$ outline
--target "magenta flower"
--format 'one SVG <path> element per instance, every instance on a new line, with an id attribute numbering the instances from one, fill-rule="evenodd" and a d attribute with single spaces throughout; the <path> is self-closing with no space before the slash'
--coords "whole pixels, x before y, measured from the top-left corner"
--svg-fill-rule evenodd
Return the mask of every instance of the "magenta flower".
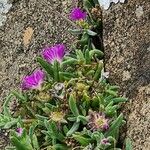
<path id="1" fill-rule="evenodd" d="M 62 44 L 57 44 L 55 45 L 54 46 L 45 48 L 42 53 L 43 58 L 50 63 L 53 64 L 55 60 L 59 62 L 60 64 L 61 62 L 62 61 L 65 54 L 65 49 L 66 49 L 64 45 Z"/>
<path id="2" fill-rule="evenodd" d="M 41 88 L 41 84 L 43 83 L 45 75 L 43 71 L 41 70 L 37 70 L 35 71 L 30 75 L 24 77 L 22 81 L 22 85 L 21 86 L 23 90 L 34 89 L 40 89 Z"/>
<path id="3" fill-rule="evenodd" d="M 70 17 L 71 19 L 76 21 L 80 20 L 84 20 L 85 19 L 87 14 L 85 13 L 87 12 L 83 12 L 80 8 L 73 8 L 71 12 Z"/>
<path id="4" fill-rule="evenodd" d="M 96 112 L 91 111 L 89 114 L 89 120 L 88 127 L 93 131 L 104 131 L 108 129 L 109 127 L 108 119 L 106 119 L 104 114 Z"/>
<path id="5" fill-rule="evenodd" d="M 21 136 L 23 132 L 23 129 L 21 128 L 17 128 L 17 130 L 16 130 L 18 134 L 18 136 Z"/>

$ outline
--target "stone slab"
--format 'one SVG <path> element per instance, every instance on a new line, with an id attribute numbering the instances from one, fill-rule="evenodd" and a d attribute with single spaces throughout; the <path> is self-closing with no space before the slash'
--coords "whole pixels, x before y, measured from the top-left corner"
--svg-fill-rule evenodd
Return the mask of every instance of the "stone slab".
<path id="1" fill-rule="evenodd" d="M 109 10 L 103 11 L 103 33 L 104 49 L 106 54 L 105 58 L 106 70 L 110 72 L 110 82 L 119 85 L 121 88 L 120 93 L 128 98 L 129 102 L 123 106 L 123 110 L 127 120 L 126 133 L 127 137 L 130 137 L 133 143 L 134 150 L 150 150 L 150 0 L 127 0 L 124 4 L 120 4 L 112 5 Z"/>

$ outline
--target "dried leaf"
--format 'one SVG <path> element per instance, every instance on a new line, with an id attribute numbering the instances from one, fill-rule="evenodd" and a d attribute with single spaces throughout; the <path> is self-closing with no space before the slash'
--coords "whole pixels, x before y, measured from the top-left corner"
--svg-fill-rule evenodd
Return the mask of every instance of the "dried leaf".
<path id="1" fill-rule="evenodd" d="M 24 31 L 23 38 L 23 43 L 26 48 L 30 42 L 32 36 L 34 31 L 33 28 L 29 27 L 25 29 L 27 30 Z"/>

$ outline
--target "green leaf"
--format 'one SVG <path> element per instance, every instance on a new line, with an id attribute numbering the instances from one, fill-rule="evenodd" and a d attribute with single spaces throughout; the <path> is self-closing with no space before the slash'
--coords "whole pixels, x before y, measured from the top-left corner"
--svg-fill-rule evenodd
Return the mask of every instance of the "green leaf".
<path id="1" fill-rule="evenodd" d="M 84 62 L 85 60 L 85 58 L 83 52 L 80 50 L 76 50 L 77 60 L 80 61 Z"/>
<path id="2" fill-rule="evenodd" d="M 104 54 L 101 50 L 95 49 L 91 50 L 89 53 L 91 59 L 94 55 L 101 57 L 105 56 L 104 55 Z"/>
<path id="3" fill-rule="evenodd" d="M 50 126 L 49 127 L 51 128 L 51 132 L 52 131 L 54 136 L 57 137 L 58 132 L 56 124 L 54 121 L 50 121 Z"/>
<path id="4" fill-rule="evenodd" d="M 5 150 L 16 150 L 16 148 L 12 146 L 6 146 Z"/>
<path id="5" fill-rule="evenodd" d="M 11 121 L 11 118 L 7 116 L 0 114 L 0 129 L 2 129 L 5 125 L 7 123 Z"/>
<path id="6" fill-rule="evenodd" d="M 125 140 L 126 144 L 125 150 L 132 150 L 133 148 L 132 147 L 132 143 L 130 139 L 128 138 Z"/>
<path id="7" fill-rule="evenodd" d="M 109 109 L 109 107 L 113 106 L 114 102 L 113 104 L 113 101 L 110 101 L 109 104 L 108 103 L 105 109 Z"/>
<path id="8" fill-rule="evenodd" d="M 93 1 L 95 5 L 98 4 L 98 0 L 93 0 Z"/>
<path id="9" fill-rule="evenodd" d="M 74 65 L 78 63 L 78 60 L 74 58 L 70 58 L 66 60 L 61 63 L 62 66 L 67 65 Z"/>
<path id="10" fill-rule="evenodd" d="M 109 150 L 123 150 L 120 148 L 112 148 Z"/>
<path id="11" fill-rule="evenodd" d="M 85 54 L 86 65 L 87 64 L 91 63 L 90 62 L 90 60 L 89 49 L 86 49 Z"/>
<path id="12" fill-rule="evenodd" d="M 86 29 L 87 34 L 91 36 L 96 36 L 97 34 L 97 33 L 93 31 L 88 29 L 87 31 Z"/>
<path id="13" fill-rule="evenodd" d="M 101 73 L 103 66 L 100 62 L 98 65 L 97 63 L 97 66 L 94 77 L 93 76 L 94 80 L 98 80 L 100 78 L 101 74 Z"/>
<path id="14" fill-rule="evenodd" d="M 83 0 L 83 4 L 84 8 L 89 9 L 93 8 L 93 7 L 89 0 Z"/>
<path id="15" fill-rule="evenodd" d="M 34 133 L 34 131 L 37 125 L 37 123 L 34 123 L 31 127 L 30 125 L 29 134 L 30 139 L 32 139 L 32 137 Z"/>
<path id="16" fill-rule="evenodd" d="M 113 115 L 114 117 L 116 113 L 118 108 L 120 107 L 117 105 L 113 105 L 115 106 L 107 107 L 105 110 L 106 115 L 111 116 L 113 117 Z"/>
<path id="17" fill-rule="evenodd" d="M 45 126 L 45 123 L 42 121 L 38 120 L 38 125 L 41 126 Z"/>
<path id="18" fill-rule="evenodd" d="M 63 141 L 64 139 L 64 135 L 59 131 L 55 122 L 53 121 L 52 120 L 50 124 L 52 132 L 52 133 L 55 137 L 57 139 L 60 141 Z"/>
<path id="19" fill-rule="evenodd" d="M 69 130 L 67 126 L 65 125 L 64 124 L 63 129 L 63 130 L 66 135 Z"/>
<path id="20" fill-rule="evenodd" d="M 113 91 L 108 89 L 107 91 L 106 89 L 106 93 L 107 93 L 113 96 L 118 96 L 117 92 Z"/>
<path id="21" fill-rule="evenodd" d="M 84 137 L 84 136 L 77 134 L 73 134 L 73 138 L 77 141 L 83 146 L 87 146 L 88 144 L 92 142 L 92 139 Z"/>
<path id="22" fill-rule="evenodd" d="M 24 103 L 25 102 L 27 101 L 27 97 L 26 97 L 21 93 L 19 93 L 15 91 L 13 91 L 12 94 L 19 100 Z"/>
<path id="23" fill-rule="evenodd" d="M 96 131 L 92 133 L 91 138 L 97 141 L 98 144 L 100 140 L 101 141 L 104 137 L 105 136 L 101 133 L 97 131 Z"/>
<path id="24" fill-rule="evenodd" d="M 56 106 L 49 103 L 45 103 L 45 106 L 52 111 L 56 108 Z"/>
<path id="25" fill-rule="evenodd" d="M 65 135 L 70 136 L 75 132 L 78 130 L 80 123 L 81 122 L 75 122 L 71 128 L 67 133 L 67 134 Z"/>
<path id="26" fill-rule="evenodd" d="M 76 100 L 73 96 L 72 93 L 69 98 L 69 106 L 74 116 L 78 116 L 79 114 L 79 112 L 76 104 Z"/>
<path id="27" fill-rule="evenodd" d="M 33 149 L 29 143 L 28 147 L 26 143 L 24 143 L 20 142 L 16 137 L 11 137 L 10 139 L 14 146 L 16 146 L 16 149 L 19 150 L 33 150 Z"/>
<path id="28" fill-rule="evenodd" d="M 60 70 L 59 66 L 59 62 L 58 61 L 54 61 L 53 69 L 54 77 L 55 81 L 59 81 L 59 68 Z"/>
<path id="29" fill-rule="evenodd" d="M 69 117 L 66 119 L 72 122 L 76 121 L 77 117 Z"/>
<path id="30" fill-rule="evenodd" d="M 39 58 L 38 56 L 37 61 L 48 74 L 52 77 L 54 77 L 53 69 L 51 65 L 52 64 L 50 64 L 44 60 L 40 57 Z"/>
<path id="31" fill-rule="evenodd" d="M 111 90 L 114 90 L 115 91 L 119 89 L 121 87 L 114 85 L 116 86 L 109 86 L 110 91 Z"/>
<path id="32" fill-rule="evenodd" d="M 35 116 L 38 117 L 36 118 L 42 121 L 44 121 L 46 119 L 47 120 L 49 118 L 41 115 L 36 114 Z"/>
<path id="33" fill-rule="evenodd" d="M 9 102 L 13 99 L 10 99 L 14 96 L 11 94 L 5 98 L 7 99 L 5 100 L 3 105 L 4 115 L 10 117 L 11 117 L 11 113 L 10 113 L 8 105 L 9 105 Z"/>
<path id="34" fill-rule="evenodd" d="M 79 40 L 80 43 L 84 45 L 88 43 L 89 36 L 86 32 L 82 35 L 81 40 Z"/>
<path id="35" fill-rule="evenodd" d="M 18 119 L 14 119 L 11 121 L 6 123 L 4 127 L 4 129 L 8 129 L 17 124 L 18 123 Z"/>
<path id="36" fill-rule="evenodd" d="M 62 144 L 57 144 L 53 145 L 53 147 L 54 149 L 51 150 L 69 150 L 68 147 Z M 48 148 L 47 150 L 49 150 Z"/>
<path id="37" fill-rule="evenodd" d="M 118 135 L 116 135 L 118 132 L 119 128 L 122 124 L 123 120 L 123 114 L 121 113 L 116 120 L 114 120 L 108 131 L 107 131 L 105 135 L 106 137 L 109 136 L 115 137 Z"/>
<path id="38" fill-rule="evenodd" d="M 111 100 L 115 103 L 126 102 L 128 100 L 126 98 L 120 97 L 118 98 L 114 98 Z"/>
<path id="39" fill-rule="evenodd" d="M 77 122 L 82 121 L 83 124 L 86 124 L 88 122 L 88 118 L 84 116 L 80 115 L 77 117 L 77 121 L 79 121 Z"/>
<path id="40" fill-rule="evenodd" d="M 63 80 L 70 80 L 71 78 L 75 78 L 76 77 L 73 73 L 65 72 L 59 72 L 60 79 Z"/>
<path id="41" fill-rule="evenodd" d="M 51 139 L 55 141 L 57 138 L 59 141 L 63 141 L 64 140 L 64 136 L 63 135 L 60 131 L 61 130 L 58 130 L 56 123 L 53 121 L 49 121 L 45 120 L 44 123 L 45 123 L 45 127 L 46 127 L 49 133 Z"/>
<path id="42" fill-rule="evenodd" d="M 34 149 L 39 150 L 40 150 L 40 146 L 39 145 L 38 140 L 35 134 L 33 134 L 32 141 Z"/>
<path id="43" fill-rule="evenodd" d="M 82 29 L 69 29 L 69 32 L 73 34 L 74 35 L 78 35 L 82 34 Z"/>

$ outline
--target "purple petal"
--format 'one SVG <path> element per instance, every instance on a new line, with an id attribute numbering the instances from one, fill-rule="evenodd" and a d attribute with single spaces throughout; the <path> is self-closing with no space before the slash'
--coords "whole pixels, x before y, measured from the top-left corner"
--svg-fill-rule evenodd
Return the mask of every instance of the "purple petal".
<path id="1" fill-rule="evenodd" d="M 21 136 L 23 132 L 23 129 L 21 128 L 17 128 L 17 130 L 16 130 L 18 134 L 18 136 Z"/>
<path id="2" fill-rule="evenodd" d="M 45 75 L 43 71 L 39 70 L 34 71 L 31 75 L 29 75 L 23 78 L 21 88 L 24 90 L 32 89 L 36 89 L 40 88 L 41 85 L 44 80 Z"/>
<path id="3" fill-rule="evenodd" d="M 83 21 L 86 17 L 86 12 L 84 12 L 79 8 L 73 8 L 71 12 L 70 17 L 71 19 L 76 21 L 79 20 L 83 19 Z"/>
<path id="4" fill-rule="evenodd" d="M 55 60 L 59 62 L 60 64 L 65 54 L 65 46 L 62 44 L 57 44 L 52 47 L 45 48 L 42 53 L 43 58 L 47 61 L 52 64 Z"/>
<path id="5" fill-rule="evenodd" d="M 37 84 L 43 82 L 45 75 L 43 71 L 39 70 L 37 70 L 37 71 L 33 73 L 34 79 L 36 84 L 37 82 Z"/>
<path id="6" fill-rule="evenodd" d="M 103 128 L 104 130 L 108 130 L 109 128 L 109 126 L 107 122 L 106 124 L 104 124 Z"/>
<path id="7" fill-rule="evenodd" d="M 61 62 L 65 54 L 65 46 L 62 44 L 58 44 L 60 45 L 57 45 L 56 49 L 55 53 L 56 51 L 56 56 L 59 62 Z"/>

